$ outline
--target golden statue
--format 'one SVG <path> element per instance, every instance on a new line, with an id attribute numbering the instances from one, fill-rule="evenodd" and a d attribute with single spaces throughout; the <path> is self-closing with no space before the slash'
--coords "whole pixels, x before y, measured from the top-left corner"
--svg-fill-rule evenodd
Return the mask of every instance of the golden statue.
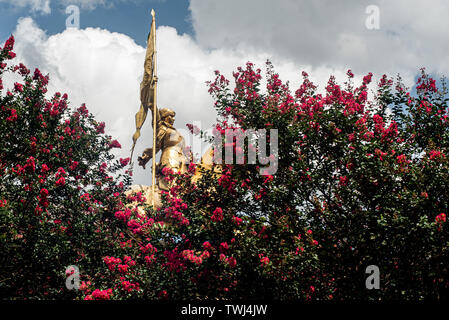
<path id="1" fill-rule="evenodd" d="M 162 207 L 160 190 L 169 191 L 171 186 L 176 181 L 169 182 L 164 178 L 163 171 L 165 167 L 179 173 L 185 173 L 187 169 L 186 166 L 187 158 L 184 152 L 185 148 L 185 142 L 184 138 L 173 126 L 175 118 L 175 113 L 172 109 L 164 108 L 158 109 L 156 96 L 157 90 L 156 39 L 155 14 L 154 10 L 151 11 L 152 19 L 151 30 L 148 36 L 143 79 L 140 85 L 141 97 L 141 103 L 139 111 L 135 116 L 136 126 L 136 131 L 133 136 L 133 145 L 131 151 L 131 159 L 133 159 L 133 154 L 137 139 L 140 137 L 140 131 L 146 119 L 149 110 L 151 110 L 153 118 L 153 147 L 145 149 L 142 156 L 138 157 L 138 163 L 145 168 L 147 162 L 152 160 L 152 183 L 151 187 L 139 185 L 132 186 L 125 194 L 130 195 L 139 191 L 147 198 L 147 203 L 156 208 Z M 210 148 L 203 157 L 199 166 L 207 170 L 214 170 L 215 174 L 220 174 L 220 169 L 213 167 L 213 150 Z M 192 178 L 192 182 L 197 182 L 202 176 L 200 170 L 197 170 Z M 159 164 L 156 165 L 156 153 L 160 151 L 162 152 Z M 188 158 L 192 161 L 192 156 Z M 138 204 L 130 204 L 138 206 Z"/>
<path id="2" fill-rule="evenodd" d="M 156 109 L 156 146 L 155 153 L 161 150 L 162 152 L 159 164 L 156 165 L 156 170 L 157 186 L 162 190 L 169 191 L 170 185 L 163 177 L 162 171 L 165 167 L 171 169 L 175 172 L 184 173 L 186 172 L 186 163 L 187 159 L 184 153 L 185 147 L 184 137 L 173 127 L 176 113 L 173 110 L 166 108 Z M 141 157 L 138 157 L 138 161 L 139 165 L 145 168 L 146 163 L 153 158 L 153 148 L 146 148 Z"/>
<path id="3" fill-rule="evenodd" d="M 148 36 L 146 54 L 145 58 L 143 79 L 140 85 L 140 97 L 141 103 L 140 108 L 135 117 L 136 125 L 136 131 L 133 136 L 133 145 L 131 151 L 131 160 L 137 140 L 140 136 L 140 131 L 146 119 L 149 110 L 151 110 L 153 118 L 153 147 L 145 149 L 141 157 L 138 157 L 138 163 L 145 168 L 147 162 L 152 160 L 152 183 L 151 187 L 141 185 L 132 187 L 129 193 L 142 192 L 153 207 L 160 207 L 161 203 L 160 190 L 169 191 L 171 185 L 164 178 L 163 169 L 168 168 L 176 172 L 184 173 L 186 170 L 185 142 L 183 137 L 173 126 L 175 118 L 175 112 L 167 108 L 157 108 L 157 75 L 156 52 L 156 36 L 155 11 L 151 10 L 152 20 L 150 32 Z M 160 163 L 156 165 L 155 159 L 157 151 L 162 151 Z"/>

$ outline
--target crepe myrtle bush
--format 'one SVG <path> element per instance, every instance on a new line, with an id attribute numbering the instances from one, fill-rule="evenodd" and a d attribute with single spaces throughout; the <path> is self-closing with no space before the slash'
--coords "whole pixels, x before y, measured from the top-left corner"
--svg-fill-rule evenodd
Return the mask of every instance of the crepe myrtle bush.
<path id="1" fill-rule="evenodd" d="M 191 163 L 186 173 L 180 174 L 165 168 L 161 174 L 172 184 L 171 190 L 162 193 L 162 207 L 156 210 L 147 205 L 142 194 L 137 193 L 122 199 L 122 191 L 127 185 L 110 178 L 111 173 L 128 163 L 125 158 L 111 165 L 110 148 L 120 146 L 103 133 L 104 126 L 93 119 L 83 107 L 72 112 L 67 108 L 67 97 L 56 94 L 49 102 L 44 96 L 48 79 L 36 71 L 32 74 L 22 65 L 6 67 L 3 62 L 14 58 L 11 38 L 1 51 L 1 71 L 21 75 L 24 81 L 15 83 L 14 90 L 1 93 L 0 198 L 2 256 L 1 297 L 23 298 L 130 299 L 268 299 L 339 300 L 448 299 L 448 228 L 447 223 L 449 178 L 447 156 L 449 147 L 446 88 L 444 80 L 438 83 L 422 70 L 414 92 L 410 92 L 399 77 L 395 81 L 383 75 L 368 100 L 372 74 L 367 74 L 357 86 L 349 69 L 345 83 L 340 86 L 332 76 L 321 92 L 304 71 L 302 85 L 294 92 L 280 79 L 268 61 L 266 69 L 266 87 L 262 87 L 262 72 L 251 63 L 234 71 L 234 85 L 217 71 L 209 86 L 218 114 L 215 132 L 225 135 L 227 128 L 243 132 L 260 129 L 278 129 L 277 172 L 264 175 L 264 163 L 228 164 L 218 164 L 207 170 Z M 77 265 L 82 273 L 79 291 L 64 289 L 65 269 L 69 265 Z M 371 265 L 379 266 L 380 288 L 368 290 L 366 268 Z M 242 146 L 235 141 L 221 144 L 247 156 L 251 148 L 262 148 L 257 139 Z M 199 170 L 202 174 L 201 180 L 191 179 Z"/>
<path id="2" fill-rule="evenodd" d="M 130 183 L 130 175 L 119 173 L 127 163 L 127 159 L 114 160 L 111 150 L 121 145 L 104 133 L 104 124 L 96 121 L 84 105 L 74 110 L 69 109 L 67 95 L 58 93 L 48 100 L 46 95 L 49 78 L 36 69 L 32 73 L 24 64 L 15 64 L 14 41 L 12 35 L 0 50 L 0 229 L 1 257 L 0 290 L 2 299 L 63 299 L 76 297 L 77 293 L 66 288 L 66 268 L 70 265 L 77 265 L 81 271 L 81 281 L 86 274 L 94 276 L 102 263 L 102 257 L 115 250 L 113 244 L 121 229 L 113 214 L 121 204 L 122 192 Z M 6 79 L 18 79 L 11 89 L 4 88 Z"/>
<path id="3" fill-rule="evenodd" d="M 351 70 L 347 71 L 347 80 L 341 87 L 332 75 L 321 93 L 304 71 L 301 86 L 294 92 L 276 74 L 271 64 L 267 61 L 266 88 L 262 88 L 262 73 L 251 63 L 233 73 L 235 86 L 217 71 L 215 80 L 208 83 L 219 115 L 215 129 L 223 135 L 230 127 L 243 132 L 250 129 L 278 129 L 278 169 L 274 175 L 260 175 L 261 163 L 241 165 L 231 164 L 216 165 L 209 171 L 191 163 L 186 174 L 176 174 L 164 168 L 164 179 L 175 182 L 169 192 L 163 192 L 163 207 L 156 210 L 144 205 L 145 199 L 138 193 L 127 200 L 141 204 L 140 208 L 131 207 L 116 211 L 114 216 L 130 230 L 118 239 L 122 252 L 104 258 L 104 270 L 99 278 L 81 284 L 85 299 L 261 299 L 341 300 L 448 299 L 449 242 L 446 216 L 448 209 L 449 176 L 447 155 L 449 145 L 446 88 L 444 80 L 439 86 L 422 70 L 414 94 L 405 88 L 400 77 L 395 81 L 383 75 L 368 100 L 369 86 L 373 75 L 368 73 L 356 87 Z M 367 269 L 371 264 L 379 267 L 380 288 L 369 290 L 366 285 Z M 230 144 L 236 153 L 259 147 L 256 140 L 243 147 L 234 142 Z M 195 183 L 191 178 L 199 169 L 203 177 Z"/>

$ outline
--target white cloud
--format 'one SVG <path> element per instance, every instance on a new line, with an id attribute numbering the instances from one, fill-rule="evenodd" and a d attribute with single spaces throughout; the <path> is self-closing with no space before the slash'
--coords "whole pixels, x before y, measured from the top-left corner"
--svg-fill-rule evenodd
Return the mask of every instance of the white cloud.
<path id="1" fill-rule="evenodd" d="M 40 13 L 44 14 L 48 14 L 51 13 L 50 2 L 50 0 L 0 0 L 0 2 L 7 3 L 13 6 L 21 8 L 30 7 L 33 13 L 34 12 Z"/>
<path id="2" fill-rule="evenodd" d="M 324 0 L 320 1 L 298 0 L 244 0 L 210 1 L 190 0 L 190 6 L 197 42 L 204 48 L 236 48 L 243 47 L 247 50 L 256 52 L 261 51 L 270 53 L 280 58 L 315 67 L 326 65 L 344 69 L 351 68 L 357 73 L 366 73 L 370 71 L 376 73 L 405 74 L 409 78 L 424 66 L 431 72 L 449 73 L 449 62 L 446 58 L 449 47 L 449 42 L 445 41 L 449 27 L 449 21 L 446 16 L 449 11 L 449 2 L 442 0 L 421 1 L 417 0 L 400 0 L 390 1 L 384 0 L 346 1 Z M 378 5 L 380 13 L 380 30 L 368 30 L 364 24 L 369 15 L 365 12 L 367 5 Z"/>

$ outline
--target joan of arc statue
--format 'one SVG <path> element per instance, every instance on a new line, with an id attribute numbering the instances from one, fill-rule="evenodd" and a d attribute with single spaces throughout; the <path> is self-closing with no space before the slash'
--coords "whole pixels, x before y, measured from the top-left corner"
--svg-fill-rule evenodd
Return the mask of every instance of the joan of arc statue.
<path id="1" fill-rule="evenodd" d="M 184 153 L 185 147 L 185 143 L 184 138 L 173 126 L 175 119 L 175 113 L 173 110 L 166 108 L 156 109 L 156 154 L 160 151 L 162 152 L 159 164 L 156 165 L 156 176 L 159 189 L 168 191 L 170 187 L 169 183 L 163 178 L 162 171 L 165 167 L 171 169 L 175 172 L 184 173 L 186 172 L 186 161 L 187 159 Z M 139 165 L 145 168 L 147 162 L 151 160 L 153 155 L 153 148 L 146 148 L 141 157 L 138 157 L 138 161 Z"/>

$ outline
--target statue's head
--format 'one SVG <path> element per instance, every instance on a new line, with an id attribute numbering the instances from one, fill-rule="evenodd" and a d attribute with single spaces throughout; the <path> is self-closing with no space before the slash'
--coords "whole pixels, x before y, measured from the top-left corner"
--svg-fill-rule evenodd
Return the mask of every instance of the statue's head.
<path id="1" fill-rule="evenodd" d="M 174 123 L 176 113 L 172 110 L 168 108 L 163 108 L 158 112 L 160 112 L 161 120 L 171 125 L 175 124 Z"/>

